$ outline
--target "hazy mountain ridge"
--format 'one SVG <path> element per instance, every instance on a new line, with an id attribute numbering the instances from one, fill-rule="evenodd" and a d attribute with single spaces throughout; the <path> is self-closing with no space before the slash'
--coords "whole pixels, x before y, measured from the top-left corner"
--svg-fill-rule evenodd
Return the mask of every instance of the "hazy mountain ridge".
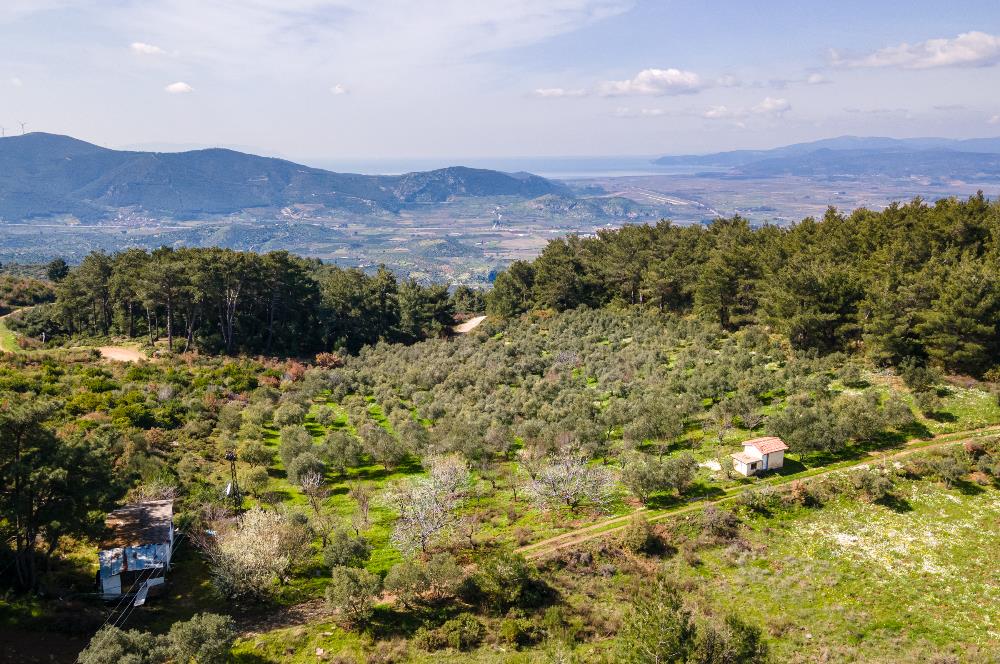
<path id="1" fill-rule="evenodd" d="M 409 203 L 443 202 L 455 197 L 514 196 L 526 199 L 548 194 L 565 194 L 565 186 L 531 174 L 508 174 L 497 171 L 457 167 L 393 176 L 379 176 L 330 172 L 284 160 L 247 154 L 219 148 L 176 153 L 135 152 L 112 150 L 64 136 L 34 133 L 0 140 L 0 217 L 10 220 L 68 214 L 87 220 L 104 218 L 121 208 L 136 208 L 157 214 L 176 215 L 220 214 L 255 208 L 277 207 L 299 203 L 314 204 L 352 212 L 397 211 Z"/>
<path id="2" fill-rule="evenodd" d="M 959 179 L 1000 179 L 1000 138 L 952 139 L 930 137 L 905 139 L 878 137 L 841 136 L 807 143 L 799 143 L 768 150 L 740 150 L 701 155 L 664 156 L 653 161 L 660 166 L 700 166 L 731 169 L 723 175 L 754 177 L 770 177 L 780 175 L 796 175 L 808 177 L 860 177 L 878 175 L 890 177 L 925 177 Z"/>

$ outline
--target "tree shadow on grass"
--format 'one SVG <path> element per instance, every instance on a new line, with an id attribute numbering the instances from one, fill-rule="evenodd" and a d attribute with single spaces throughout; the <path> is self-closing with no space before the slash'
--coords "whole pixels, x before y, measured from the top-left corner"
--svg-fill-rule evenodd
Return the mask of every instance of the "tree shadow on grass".
<path id="1" fill-rule="evenodd" d="M 725 493 L 720 487 L 698 482 L 693 485 L 680 496 L 669 493 L 657 493 L 650 496 L 644 504 L 650 509 L 664 509 L 681 506 L 689 503 L 723 496 Z"/>
<path id="2" fill-rule="evenodd" d="M 958 417 L 951 413 L 944 411 L 935 411 L 927 414 L 928 418 L 938 422 L 947 423 L 953 423 L 958 421 Z"/>
<path id="3" fill-rule="evenodd" d="M 964 495 L 973 496 L 982 494 L 985 490 L 977 484 L 963 479 L 955 481 L 952 486 Z"/>
<path id="4" fill-rule="evenodd" d="M 772 472 L 779 476 L 787 476 L 803 472 L 808 469 L 801 461 L 785 456 L 782 467 Z"/>
<path id="5" fill-rule="evenodd" d="M 888 494 L 874 503 L 883 506 L 897 513 L 902 513 L 911 512 L 913 509 L 911 504 L 906 499 L 894 494 Z"/>
<path id="6" fill-rule="evenodd" d="M 230 655 L 230 661 L 236 664 L 277 664 L 279 660 L 268 658 L 256 653 L 248 653 L 245 652 L 241 653 Z"/>

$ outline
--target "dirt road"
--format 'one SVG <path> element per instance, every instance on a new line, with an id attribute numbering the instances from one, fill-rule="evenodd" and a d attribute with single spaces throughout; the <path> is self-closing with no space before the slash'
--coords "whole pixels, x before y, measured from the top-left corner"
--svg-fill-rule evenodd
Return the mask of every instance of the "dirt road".
<path id="1" fill-rule="evenodd" d="M 466 334 L 470 332 L 480 325 L 484 321 L 486 320 L 487 316 L 483 315 L 472 318 L 460 324 L 453 327 L 453 331 L 458 334 Z"/>

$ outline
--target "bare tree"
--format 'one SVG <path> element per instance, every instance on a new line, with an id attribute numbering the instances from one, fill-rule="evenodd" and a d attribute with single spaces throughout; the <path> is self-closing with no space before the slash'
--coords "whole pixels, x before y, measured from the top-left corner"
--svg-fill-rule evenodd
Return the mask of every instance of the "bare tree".
<path id="1" fill-rule="evenodd" d="M 352 516 L 352 526 L 358 536 L 369 528 L 371 524 L 370 517 L 370 509 L 372 500 L 374 496 L 374 491 L 371 485 L 367 483 L 358 481 L 351 483 L 347 496 L 357 503 L 357 509 Z"/>
<path id="2" fill-rule="evenodd" d="M 319 514 L 322 503 L 329 495 L 329 489 L 322 474 L 314 471 L 311 471 L 304 474 L 299 480 L 300 487 L 303 493 L 307 498 L 315 514 Z"/>

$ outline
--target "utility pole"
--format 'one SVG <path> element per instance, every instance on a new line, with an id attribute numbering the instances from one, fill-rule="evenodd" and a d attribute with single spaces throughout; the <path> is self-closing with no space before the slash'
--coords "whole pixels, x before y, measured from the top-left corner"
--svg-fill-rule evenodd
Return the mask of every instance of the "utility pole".
<path id="1" fill-rule="evenodd" d="M 27 124 L 28 123 L 24 122 L 19 121 L 21 128 L 22 135 L 26 134 L 25 133 L 25 128 Z"/>
<path id="2" fill-rule="evenodd" d="M 242 496 L 238 485 L 236 465 L 237 457 L 235 450 L 228 450 L 225 455 L 225 459 L 230 462 L 231 470 L 231 482 L 227 490 L 227 494 L 233 501 L 234 509 L 234 513 L 238 516 L 240 512 L 242 504 Z"/>

